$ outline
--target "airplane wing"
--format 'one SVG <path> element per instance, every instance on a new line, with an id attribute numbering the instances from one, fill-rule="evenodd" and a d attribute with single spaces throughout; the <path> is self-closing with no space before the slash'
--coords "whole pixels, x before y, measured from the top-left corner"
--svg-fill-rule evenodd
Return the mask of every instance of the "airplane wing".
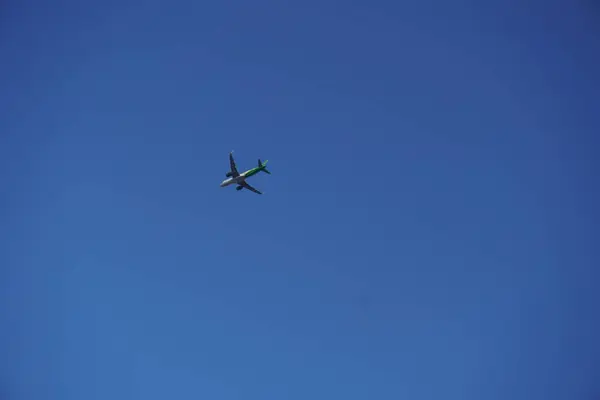
<path id="1" fill-rule="evenodd" d="M 230 162 L 230 166 L 231 172 L 233 177 L 236 177 L 240 175 L 237 169 L 236 164 L 233 157 L 232 152 L 230 152 L 229 157 Z"/>
<path id="2" fill-rule="evenodd" d="M 262 192 L 261 192 L 247 183 L 248 182 L 244 181 L 240 183 L 240 187 L 241 186 L 249 190 L 258 194 L 262 194 Z"/>

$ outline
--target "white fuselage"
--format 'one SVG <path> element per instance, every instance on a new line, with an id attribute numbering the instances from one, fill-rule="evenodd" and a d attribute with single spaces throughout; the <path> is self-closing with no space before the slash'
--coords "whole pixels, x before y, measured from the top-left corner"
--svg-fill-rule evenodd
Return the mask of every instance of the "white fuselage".
<path id="1" fill-rule="evenodd" d="M 233 184 L 237 184 L 245 180 L 245 174 L 242 174 L 236 177 L 232 177 L 225 180 L 220 184 L 220 187 L 225 187 Z"/>

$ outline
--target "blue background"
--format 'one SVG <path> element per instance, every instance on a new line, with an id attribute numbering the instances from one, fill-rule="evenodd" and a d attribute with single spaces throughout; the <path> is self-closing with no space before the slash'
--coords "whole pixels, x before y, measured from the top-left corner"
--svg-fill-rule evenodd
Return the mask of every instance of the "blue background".
<path id="1" fill-rule="evenodd" d="M 0 18 L 0 236 L 0 396 L 4 399 L 408 399 L 589 400 L 599 395 L 600 337 L 598 278 L 597 148 L 600 123 L 600 14 L 592 2 L 542 1 L 287 2 L 270 0 L 242 1 L 4 1 Z M 257 158 L 268 159 L 272 175 L 260 174 L 250 180 L 264 195 L 218 187 L 228 169 L 228 151 L 233 150 L 241 170 L 255 166 Z"/>

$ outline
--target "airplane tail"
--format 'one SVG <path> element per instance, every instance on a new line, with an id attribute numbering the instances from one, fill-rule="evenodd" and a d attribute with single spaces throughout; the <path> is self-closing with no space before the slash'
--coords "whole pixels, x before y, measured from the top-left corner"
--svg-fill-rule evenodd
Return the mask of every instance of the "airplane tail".
<path id="1" fill-rule="evenodd" d="M 267 165 L 268 160 L 264 161 L 264 164 L 259 158 L 258 161 L 258 167 L 262 169 L 260 170 L 268 174 L 272 174 L 271 173 L 266 167 L 266 163 Z"/>

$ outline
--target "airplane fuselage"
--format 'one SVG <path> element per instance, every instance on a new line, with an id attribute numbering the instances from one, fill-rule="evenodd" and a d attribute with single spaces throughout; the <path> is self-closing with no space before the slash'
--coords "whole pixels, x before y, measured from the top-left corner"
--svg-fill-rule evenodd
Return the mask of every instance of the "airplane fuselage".
<path id="1" fill-rule="evenodd" d="M 233 184 L 237 184 L 243 182 L 246 178 L 245 172 L 236 177 L 232 177 L 225 180 L 220 184 L 220 187 L 225 187 Z"/>
<path id="2" fill-rule="evenodd" d="M 220 185 L 220 187 L 225 187 L 233 184 L 237 184 L 242 182 L 248 178 L 252 176 L 257 174 L 261 169 L 262 168 L 253 168 L 251 169 L 246 171 L 240 174 L 239 176 L 235 177 L 231 177 L 223 181 Z"/>

